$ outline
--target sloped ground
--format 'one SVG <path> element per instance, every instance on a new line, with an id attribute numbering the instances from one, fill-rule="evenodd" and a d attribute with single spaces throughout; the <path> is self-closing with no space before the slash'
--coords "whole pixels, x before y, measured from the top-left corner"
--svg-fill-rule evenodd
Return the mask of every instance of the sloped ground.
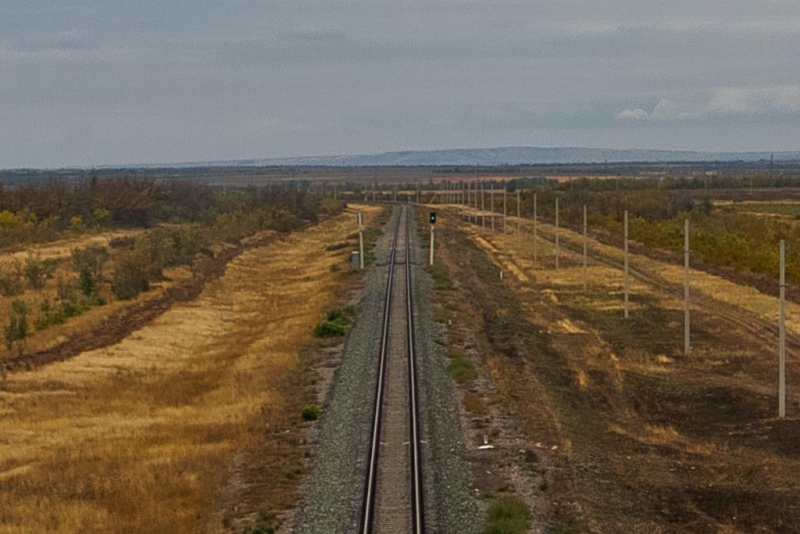
<path id="1" fill-rule="evenodd" d="M 314 401 L 306 368 L 307 357 L 315 348 L 310 332 L 328 308 L 359 280 L 347 272 L 355 215 L 352 211 L 246 252 L 228 264 L 221 277 L 207 285 L 195 300 L 176 304 L 147 325 L 139 327 L 121 341 L 32 371 L 10 375 L 7 391 L 0 392 L 0 532 L 222 532 L 244 524 L 260 511 L 263 518 L 292 504 L 303 465 L 300 446 L 301 404 Z M 333 251 L 329 245 L 346 242 L 350 245 Z M 363 208 L 374 218 L 375 208 Z"/>
<path id="2" fill-rule="evenodd" d="M 486 481 L 486 491 L 516 492 L 529 500 L 536 520 L 532 532 L 798 532 L 800 450 L 795 446 L 800 431 L 797 393 L 789 398 L 789 420 L 776 421 L 776 346 L 758 325 L 774 313 L 765 296 L 745 300 L 751 289 L 693 272 L 704 295 L 697 294 L 693 314 L 693 353 L 682 355 L 682 301 L 672 290 L 674 268 L 637 257 L 638 267 L 647 272 L 632 281 L 631 318 L 626 322 L 622 315 L 622 275 L 613 262 L 590 260 L 589 291 L 583 293 L 580 257 L 562 247 L 560 271 L 553 270 L 553 247 L 540 241 L 539 264 L 533 265 L 531 235 L 501 235 L 446 221 L 439 241 L 457 286 L 467 294 L 467 307 L 452 316 L 479 331 L 477 356 L 487 387 L 476 381 L 463 395 L 469 413 L 500 446 L 489 464 L 504 470 L 505 476 Z M 493 411 L 514 421 L 505 425 L 483 415 Z M 800 374 L 797 359 L 790 356 L 789 377 Z M 543 225 L 539 229 L 552 239 L 552 229 Z"/>

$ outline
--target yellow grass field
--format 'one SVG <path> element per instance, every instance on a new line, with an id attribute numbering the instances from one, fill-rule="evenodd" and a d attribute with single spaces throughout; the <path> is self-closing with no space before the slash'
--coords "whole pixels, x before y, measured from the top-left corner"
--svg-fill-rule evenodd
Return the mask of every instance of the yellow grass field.
<path id="1" fill-rule="evenodd" d="M 121 342 L 34 371 L 10 375 L 6 391 L 0 392 L 0 533 L 61 532 L 223 532 L 249 511 L 238 506 L 240 497 L 267 509 L 286 506 L 296 480 L 286 469 L 298 452 L 269 448 L 274 435 L 297 433 L 301 414 L 292 411 L 305 400 L 299 376 L 304 351 L 313 346 L 311 331 L 326 309 L 336 303 L 346 286 L 349 248 L 326 252 L 327 246 L 345 241 L 355 228 L 353 208 L 341 215 L 265 246 L 247 251 L 230 263 L 224 276 L 209 284 L 197 300 L 177 305 Z M 243 474 L 258 467 L 264 470 L 265 482 L 259 485 Z M 380 209 L 366 206 L 360 208 L 371 219 Z M 286 494 L 270 503 L 276 491 Z"/>

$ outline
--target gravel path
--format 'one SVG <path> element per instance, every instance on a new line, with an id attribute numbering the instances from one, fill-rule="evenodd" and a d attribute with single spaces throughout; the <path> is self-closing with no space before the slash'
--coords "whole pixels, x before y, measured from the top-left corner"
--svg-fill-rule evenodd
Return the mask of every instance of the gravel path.
<path id="1" fill-rule="evenodd" d="M 384 293 L 388 268 L 384 263 L 388 256 L 393 227 L 401 211 L 396 209 L 376 247 L 376 257 L 381 259 L 366 276 L 363 298 L 358 305 L 359 315 L 345 344 L 341 365 L 337 371 L 329 398 L 322 415 L 320 435 L 313 470 L 304 483 L 302 501 L 293 516 L 291 532 L 317 534 L 353 533 L 358 531 L 376 376 L 376 361 L 379 350 Z M 411 229 L 415 309 L 420 391 L 427 532 L 469 534 L 480 532 L 478 510 L 471 492 L 471 474 L 463 458 L 464 445 L 461 439 L 460 421 L 443 347 L 433 341 L 447 336 L 444 329 L 433 321 L 432 310 L 433 282 L 423 269 L 427 254 L 419 248 L 413 218 Z"/>

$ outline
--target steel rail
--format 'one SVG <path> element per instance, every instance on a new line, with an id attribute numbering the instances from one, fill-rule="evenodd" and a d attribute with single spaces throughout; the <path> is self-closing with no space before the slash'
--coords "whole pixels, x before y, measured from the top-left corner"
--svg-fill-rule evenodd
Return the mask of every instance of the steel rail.
<path id="1" fill-rule="evenodd" d="M 405 256 L 407 311 L 407 340 L 408 362 L 410 434 L 412 507 L 412 533 L 417 534 L 422 534 L 424 530 L 423 478 L 420 449 L 420 430 L 418 392 L 416 373 L 416 362 L 415 337 L 413 315 L 413 297 L 411 271 L 410 222 L 407 214 L 406 223 Z"/>
<path id="2" fill-rule="evenodd" d="M 371 533 L 374 516 L 374 506 L 377 474 L 380 439 L 380 433 L 387 353 L 389 337 L 389 323 L 391 304 L 391 297 L 394 274 L 394 268 L 398 237 L 401 224 L 399 219 L 398 221 L 393 238 L 390 254 L 388 278 L 386 288 L 378 370 L 371 437 L 363 504 L 361 524 L 361 533 L 366 534 Z"/>
<path id="3" fill-rule="evenodd" d="M 375 516 L 375 508 L 384 392 L 385 388 L 389 340 L 389 333 L 395 260 L 399 233 L 405 216 L 405 262 L 407 342 L 409 403 L 409 423 L 411 502 L 411 524 L 413 534 L 424 534 L 424 510 L 420 440 L 419 406 L 416 373 L 416 354 L 414 346 L 413 307 L 411 279 L 411 256 L 409 210 L 401 205 L 401 210 L 393 238 L 390 256 L 381 339 L 371 437 L 361 520 L 361 534 L 368 534 L 372 533 Z"/>

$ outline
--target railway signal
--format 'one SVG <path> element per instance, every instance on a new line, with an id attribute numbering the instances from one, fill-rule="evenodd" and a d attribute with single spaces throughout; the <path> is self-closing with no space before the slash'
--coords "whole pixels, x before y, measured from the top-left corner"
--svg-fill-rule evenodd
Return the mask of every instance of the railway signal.
<path id="1" fill-rule="evenodd" d="M 429 211 L 429 218 L 430 224 L 435 224 L 436 222 L 436 212 L 431 211 L 430 213 Z"/>

